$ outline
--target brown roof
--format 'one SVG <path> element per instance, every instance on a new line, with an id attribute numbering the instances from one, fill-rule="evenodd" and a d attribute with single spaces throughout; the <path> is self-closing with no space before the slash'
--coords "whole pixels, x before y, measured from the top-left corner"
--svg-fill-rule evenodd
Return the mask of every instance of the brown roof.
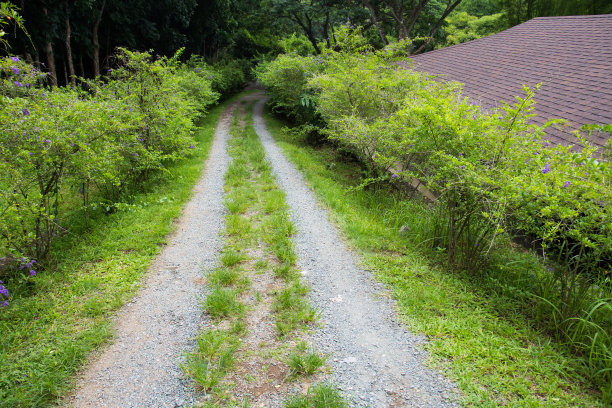
<path id="1" fill-rule="evenodd" d="M 572 130 L 589 123 L 612 124 L 612 14 L 604 15 L 536 18 L 502 32 L 483 38 L 410 57 L 415 69 L 440 76 L 444 79 L 464 83 L 464 95 L 484 106 L 497 106 L 501 100 L 513 104 L 515 95 L 523 95 L 522 84 L 532 87 L 542 81 L 542 86 L 535 96 L 537 117 L 533 121 L 539 125 L 552 118 L 561 118 L 569 120 L 569 125 L 561 131 L 552 130 L 547 134 L 551 141 L 562 143 L 575 143 L 571 135 Z M 598 145 L 604 145 L 607 137 L 599 133 L 593 142 Z"/>

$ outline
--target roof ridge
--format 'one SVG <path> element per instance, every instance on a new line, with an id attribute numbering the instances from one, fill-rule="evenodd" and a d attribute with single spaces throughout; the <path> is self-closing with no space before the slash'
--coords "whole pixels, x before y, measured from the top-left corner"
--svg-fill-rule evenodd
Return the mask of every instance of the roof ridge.
<path id="1" fill-rule="evenodd" d="M 526 21 L 527 22 L 535 20 L 541 20 L 564 19 L 579 19 L 602 18 L 612 18 L 612 14 L 596 14 L 594 15 L 580 15 L 558 16 L 545 16 L 535 17 L 531 19 Z"/>

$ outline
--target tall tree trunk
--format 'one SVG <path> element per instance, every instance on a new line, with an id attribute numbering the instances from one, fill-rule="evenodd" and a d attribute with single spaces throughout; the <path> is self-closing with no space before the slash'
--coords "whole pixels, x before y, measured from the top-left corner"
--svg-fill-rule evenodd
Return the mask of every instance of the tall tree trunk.
<path id="1" fill-rule="evenodd" d="M 326 40 L 327 46 L 329 48 L 331 48 L 331 42 L 329 36 L 329 28 L 330 14 L 328 10 L 326 14 L 326 19 L 324 25 L 324 31 L 323 33 Z"/>
<path id="2" fill-rule="evenodd" d="M 362 0 L 362 4 L 369 10 L 372 21 L 372 23 L 376 26 L 377 30 L 382 42 L 384 45 L 388 45 L 388 42 L 382 26 L 376 14 L 376 12 L 369 0 Z"/>
<path id="3" fill-rule="evenodd" d="M 51 39 L 46 40 L 45 50 L 47 62 L 47 66 L 50 78 L 50 83 L 52 87 L 57 87 L 57 75 L 54 58 L 53 45 Z M 46 7 L 43 7 L 43 13 L 47 18 L 48 14 L 48 11 Z"/>
<path id="4" fill-rule="evenodd" d="M 99 31 L 99 27 L 104 10 L 106 2 L 106 0 L 103 0 L 99 11 L 93 26 L 92 32 L 93 44 L 93 62 L 94 76 L 97 77 L 100 75 L 100 65 L 99 56 L 100 48 L 98 32 Z"/>
<path id="5" fill-rule="evenodd" d="M 403 1 L 401 0 L 397 0 L 390 2 L 386 0 L 385 3 L 389 9 L 392 17 L 396 22 L 398 37 L 399 40 L 406 38 L 410 34 L 411 27 L 407 27 L 404 14 Z M 420 10 L 417 11 L 417 9 L 422 3 L 426 3 L 430 0 L 419 0 L 419 4 L 416 8 L 412 7 L 410 17 L 416 12 L 418 17 Z"/>
<path id="6" fill-rule="evenodd" d="M 321 53 L 320 48 L 318 47 L 316 39 L 313 32 L 312 26 L 312 22 L 308 16 L 309 15 L 305 15 L 306 22 L 303 22 L 297 13 L 293 13 L 293 20 L 298 23 L 305 33 L 307 37 L 313 46 L 314 50 L 317 55 Z"/>
<path id="7" fill-rule="evenodd" d="M 422 11 L 429 1 L 430 0 L 419 0 L 417 5 L 411 9 L 411 11 L 408 17 L 408 24 L 406 28 L 406 35 L 408 36 L 412 30 L 416 22 Z"/>
<path id="8" fill-rule="evenodd" d="M 428 40 L 423 44 L 415 51 L 411 54 L 417 54 L 423 51 L 426 47 L 432 40 L 434 36 L 440 28 L 443 23 L 445 18 L 460 4 L 462 0 L 456 0 L 453 2 L 452 0 L 448 0 L 447 7 L 443 14 L 440 18 L 436 24 L 429 33 Z"/>
<path id="9" fill-rule="evenodd" d="M 67 67 L 71 85 L 74 89 L 76 86 L 76 76 L 73 62 L 72 58 L 71 41 L 71 35 L 70 20 L 69 16 L 70 12 L 67 1 L 64 2 L 65 10 L 65 17 L 66 35 L 65 39 L 66 53 Z"/>
<path id="10" fill-rule="evenodd" d="M 46 48 L 47 67 L 49 71 L 50 81 L 52 87 L 56 87 L 58 83 L 57 82 L 57 73 L 54 58 L 53 46 L 51 41 L 47 41 Z"/>
<path id="11" fill-rule="evenodd" d="M 79 53 L 79 64 L 80 74 L 83 79 L 85 76 L 85 71 L 83 59 L 83 54 L 81 53 Z"/>
<path id="12" fill-rule="evenodd" d="M 64 59 L 62 59 L 63 63 L 64 80 L 66 81 L 63 83 L 67 86 L 69 82 L 68 68 L 67 67 L 66 60 Z"/>

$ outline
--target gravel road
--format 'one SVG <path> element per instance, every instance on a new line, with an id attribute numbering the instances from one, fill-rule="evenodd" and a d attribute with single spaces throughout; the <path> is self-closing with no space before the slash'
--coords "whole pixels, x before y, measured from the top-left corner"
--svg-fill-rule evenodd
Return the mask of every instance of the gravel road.
<path id="1" fill-rule="evenodd" d="M 226 148 L 233 112 L 238 104 L 234 103 L 223 112 L 217 127 L 215 136 L 203 174 L 195 187 L 193 196 L 185 207 L 174 234 L 169 237 L 167 245 L 155 260 L 141 289 L 131 302 L 125 305 L 116 316 L 116 340 L 96 356 L 80 378 L 75 395 L 69 398 L 68 405 L 75 407 L 122 407 L 180 407 L 190 405 L 196 401 L 190 379 L 186 379 L 179 366 L 184 352 L 194 348 L 193 341 L 204 319 L 197 299 L 203 292 L 203 270 L 214 267 L 222 243 L 219 235 L 224 226 L 223 178 L 230 161 Z"/>
<path id="2" fill-rule="evenodd" d="M 398 321 L 393 311 L 395 305 L 384 293 L 388 292 L 383 285 L 373 280 L 370 274 L 357 266 L 359 260 L 348 248 L 333 224 L 329 221 L 327 211 L 319 206 L 313 193 L 306 185 L 301 175 L 283 155 L 267 131 L 262 115 L 265 99 L 255 105 L 254 118 L 255 128 L 261 139 L 280 186 L 286 192 L 293 219 L 298 230 L 295 240 L 299 266 L 312 288 L 311 301 L 322 313 L 323 328 L 314 333 L 313 340 L 318 350 L 331 354 L 330 363 L 333 373 L 333 380 L 351 399 L 356 406 L 385 407 L 453 407 L 455 387 L 440 374 L 424 366 L 424 361 L 427 356 L 420 346 L 426 340 L 421 336 L 416 336 L 408 332 Z"/>

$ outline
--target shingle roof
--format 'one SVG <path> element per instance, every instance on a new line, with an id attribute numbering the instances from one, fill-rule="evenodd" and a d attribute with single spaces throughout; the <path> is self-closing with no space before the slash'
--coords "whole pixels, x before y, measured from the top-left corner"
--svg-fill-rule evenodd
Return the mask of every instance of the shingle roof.
<path id="1" fill-rule="evenodd" d="M 498 105 L 501 100 L 513 104 L 515 95 L 523 95 L 522 85 L 532 87 L 542 81 L 542 86 L 535 96 L 537 117 L 532 120 L 540 125 L 552 118 L 563 118 L 570 122 L 562 131 L 552 130 L 547 135 L 551 141 L 559 143 L 576 143 L 571 135 L 572 131 L 587 123 L 612 124 L 612 14 L 604 15 L 536 18 L 502 32 L 483 38 L 411 57 L 414 69 L 440 76 L 444 79 L 464 83 L 464 94 L 484 106 Z M 600 133 L 593 142 L 598 145 L 605 145 L 606 137 Z"/>

